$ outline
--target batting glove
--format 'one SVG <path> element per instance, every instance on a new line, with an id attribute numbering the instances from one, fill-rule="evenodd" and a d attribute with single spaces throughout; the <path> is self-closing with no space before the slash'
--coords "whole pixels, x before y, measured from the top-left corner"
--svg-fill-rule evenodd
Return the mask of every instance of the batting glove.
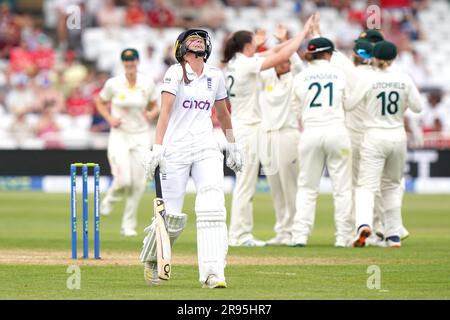
<path id="1" fill-rule="evenodd" d="M 163 157 L 163 149 L 162 145 L 154 144 L 151 150 L 147 152 L 144 156 L 143 164 L 147 180 L 154 180 L 155 172 L 157 166 L 159 166 L 161 174 L 166 174 L 166 166 L 165 161 Z"/>
<path id="2" fill-rule="evenodd" d="M 236 173 L 242 170 L 243 163 L 244 159 L 244 152 L 242 146 L 237 143 L 228 143 L 228 144 L 226 148 L 226 165 Z"/>

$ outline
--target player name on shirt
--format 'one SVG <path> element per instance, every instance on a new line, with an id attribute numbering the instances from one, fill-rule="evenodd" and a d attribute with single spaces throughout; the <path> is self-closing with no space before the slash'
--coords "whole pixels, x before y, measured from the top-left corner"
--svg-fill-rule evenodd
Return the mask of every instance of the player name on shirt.
<path id="1" fill-rule="evenodd" d="M 378 82 L 373 84 L 372 89 L 396 89 L 403 90 L 406 88 L 406 84 L 403 82 Z"/>
<path id="2" fill-rule="evenodd" d="M 304 81 L 319 80 L 334 80 L 338 79 L 337 75 L 333 74 L 315 74 L 313 75 L 305 76 Z"/>

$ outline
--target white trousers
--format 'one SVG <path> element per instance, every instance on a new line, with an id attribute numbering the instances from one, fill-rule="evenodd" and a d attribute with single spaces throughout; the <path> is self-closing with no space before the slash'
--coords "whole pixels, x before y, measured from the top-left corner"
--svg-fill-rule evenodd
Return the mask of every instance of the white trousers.
<path id="1" fill-rule="evenodd" d="M 301 136 L 299 144 L 299 152 L 300 170 L 298 178 L 298 188 L 296 202 L 296 211 L 292 231 L 294 243 L 299 243 L 306 244 L 313 228 L 315 216 L 316 201 L 319 191 L 320 182 L 324 167 L 326 165 L 332 182 L 335 212 L 336 238 L 336 242 L 342 243 L 346 243 L 350 240 L 352 230 L 351 219 L 352 196 L 351 189 L 352 168 L 351 159 L 351 143 L 346 129 L 344 125 L 337 125 L 335 126 L 306 128 Z"/>
<path id="2" fill-rule="evenodd" d="M 297 191 L 298 161 L 298 155 L 297 148 L 300 137 L 300 133 L 298 129 L 292 128 L 283 128 L 276 131 L 261 132 L 260 155 L 261 163 L 269 185 L 275 211 L 276 221 L 274 228 L 276 235 L 282 237 L 291 238 L 292 234 L 291 230 L 295 213 L 295 204 Z"/>
<path id="3" fill-rule="evenodd" d="M 360 160 L 361 144 L 365 133 L 356 131 L 348 129 L 350 135 L 352 150 L 352 198 L 353 200 L 351 217 L 352 225 L 355 225 L 355 191 L 357 186 L 360 167 Z M 379 231 L 384 233 L 383 220 L 382 222 L 383 210 L 383 200 L 381 196 L 381 192 L 379 188 L 375 194 L 374 213 L 374 219 L 373 224 L 375 231 Z M 357 231 L 355 230 L 357 229 L 353 230 L 353 234 Z"/>
<path id="4" fill-rule="evenodd" d="M 258 176 L 259 164 L 258 144 L 259 142 L 259 125 L 251 126 L 234 126 L 233 130 L 237 142 L 243 146 L 245 151 L 244 165 L 241 172 L 236 173 L 236 180 L 233 192 L 231 216 L 230 221 L 229 236 L 230 242 L 234 242 L 241 243 L 253 238 L 252 232 L 253 228 L 253 197 L 255 193 Z"/>
<path id="5" fill-rule="evenodd" d="M 218 147 L 200 150 L 185 149 L 177 151 L 167 151 L 164 155 L 166 163 L 166 173 L 161 180 L 163 198 L 165 202 L 167 212 L 176 214 L 182 212 L 187 183 L 190 175 L 192 176 L 197 192 L 195 207 L 197 219 L 197 244 L 200 282 L 204 283 L 209 275 L 213 274 L 220 278 L 225 280 L 224 272 L 228 247 L 225 201 L 224 196 L 224 185 L 223 156 Z"/>
<path id="6" fill-rule="evenodd" d="M 400 229 L 402 224 L 401 219 L 401 205 L 403 192 L 402 181 L 406 157 L 406 135 L 403 130 L 379 130 L 369 129 L 364 136 L 361 149 L 361 156 L 358 183 L 355 193 L 356 221 L 355 227 L 366 225 L 373 227 L 374 200 L 376 191 L 381 187 L 381 193 L 383 200 L 384 213 L 382 217 L 384 221 L 385 233 L 386 237 L 395 236 L 399 236 Z"/>
<path id="7" fill-rule="evenodd" d="M 122 221 L 122 229 L 135 229 L 137 225 L 137 212 L 140 200 L 145 190 L 146 182 L 144 169 L 142 163 L 143 151 L 148 150 L 150 146 L 150 138 L 148 132 L 133 134 L 111 131 L 109 138 L 107 153 L 113 179 L 112 184 L 108 190 L 106 196 L 106 200 L 112 204 L 125 198 L 125 206 Z"/>

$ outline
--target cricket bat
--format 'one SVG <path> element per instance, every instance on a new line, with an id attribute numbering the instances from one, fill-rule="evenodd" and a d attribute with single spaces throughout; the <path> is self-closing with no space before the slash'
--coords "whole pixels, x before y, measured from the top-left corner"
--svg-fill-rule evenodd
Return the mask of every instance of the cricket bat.
<path id="1" fill-rule="evenodd" d="M 155 177 L 156 197 L 154 200 L 154 212 L 156 224 L 155 225 L 155 231 L 157 250 L 157 261 L 158 275 L 160 279 L 165 280 L 169 280 L 171 273 L 171 250 L 170 239 L 167 230 L 165 220 L 165 214 L 166 214 L 164 202 L 162 198 L 162 194 L 159 167 L 157 167 L 155 171 Z"/>

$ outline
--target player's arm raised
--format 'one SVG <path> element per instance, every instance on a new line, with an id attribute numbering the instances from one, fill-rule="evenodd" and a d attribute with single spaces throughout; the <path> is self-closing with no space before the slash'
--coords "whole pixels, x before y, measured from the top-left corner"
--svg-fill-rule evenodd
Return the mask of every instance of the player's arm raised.
<path id="1" fill-rule="evenodd" d="M 350 86 L 353 83 L 350 83 L 351 79 L 355 79 L 357 77 L 355 67 L 352 61 L 344 54 L 340 50 L 335 49 L 333 53 L 333 57 L 332 64 L 345 72 L 346 78 Z M 313 15 L 313 20 L 311 29 L 311 33 L 313 38 L 322 37 L 320 25 L 320 13 L 318 12 Z"/>
<path id="2" fill-rule="evenodd" d="M 266 57 L 261 67 L 261 71 L 274 67 L 279 64 L 289 59 L 293 53 L 297 51 L 300 46 L 302 42 L 310 32 L 311 24 L 312 26 L 313 16 L 311 16 L 308 20 L 303 29 L 301 33 L 295 37 L 285 42 L 285 45 L 277 52 L 273 54 Z"/>
<path id="3" fill-rule="evenodd" d="M 276 46 L 258 54 L 258 55 L 262 57 L 266 57 L 278 52 L 287 45 L 290 44 L 288 43 L 294 39 L 288 39 L 288 31 L 285 25 L 281 23 L 278 23 L 276 31 L 274 35 L 275 37 L 279 42 Z M 264 41 L 265 43 L 265 38 Z M 258 42 L 257 45 L 258 47 Z"/>
<path id="4" fill-rule="evenodd" d="M 274 35 L 280 43 L 273 49 L 275 49 L 279 48 L 279 49 L 275 51 L 279 51 L 282 47 L 284 47 L 289 40 L 288 31 L 285 25 L 281 23 L 277 25 L 277 29 L 275 35 Z M 291 72 L 295 75 L 299 73 L 303 70 L 303 64 L 301 59 L 297 52 L 295 52 L 290 56 L 289 60 L 291 64 Z"/>

